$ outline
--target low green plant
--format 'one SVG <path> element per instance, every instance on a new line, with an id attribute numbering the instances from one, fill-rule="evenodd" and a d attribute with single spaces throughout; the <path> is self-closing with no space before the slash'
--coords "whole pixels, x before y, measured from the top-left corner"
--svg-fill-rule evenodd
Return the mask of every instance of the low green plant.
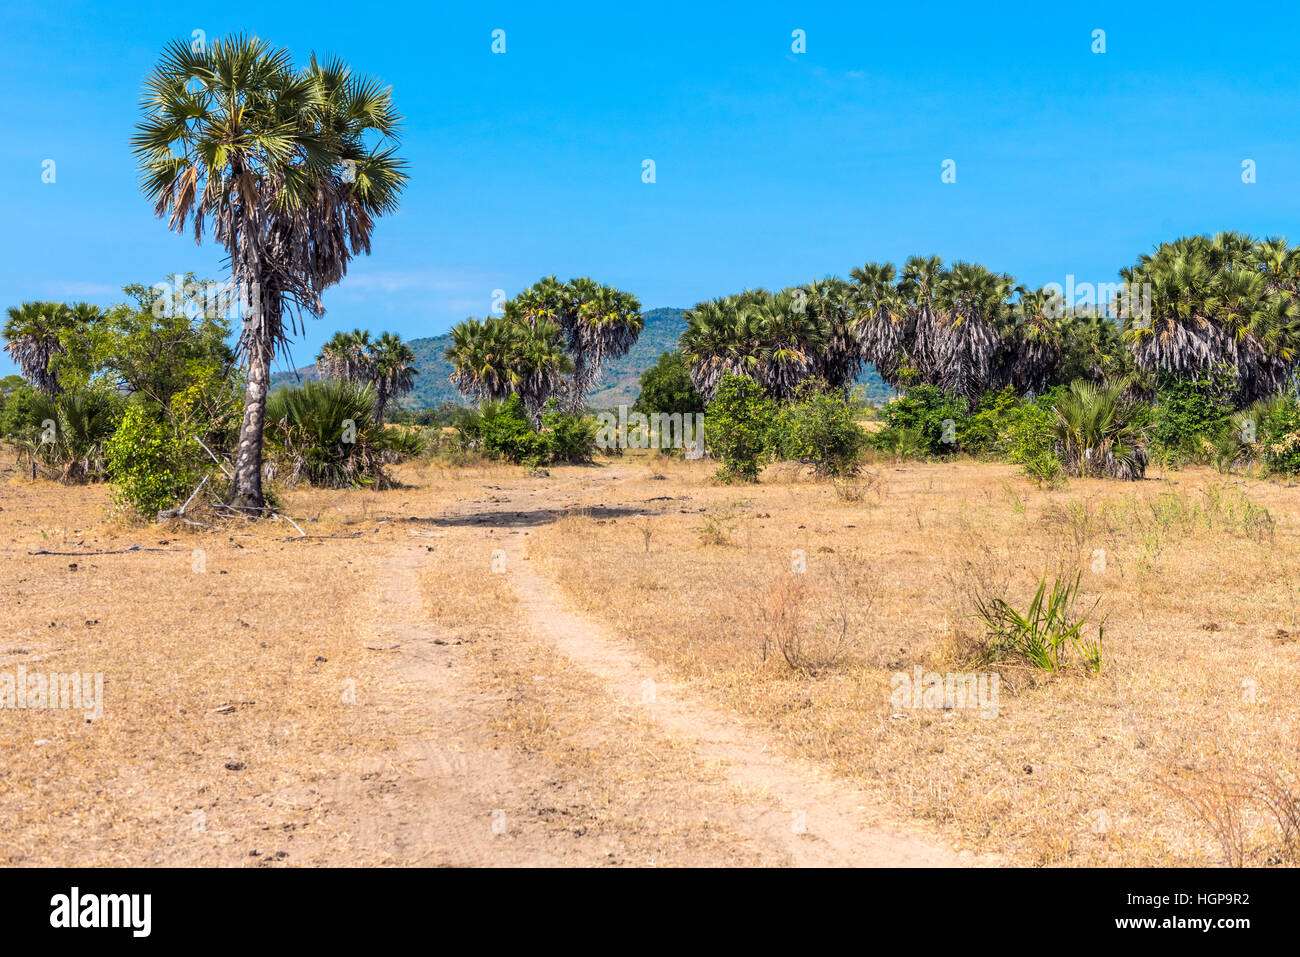
<path id="1" fill-rule="evenodd" d="M 781 459 L 803 461 L 811 464 L 819 478 L 850 476 L 859 469 L 859 457 L 868 437 L 856 422 L 857 410 L 842 393 L 827 386 L 824 380 L 814 378 L 801 383 L 795 400 L 779 407 L 772 425 L 773 435 L 769 444 L 774 454 Z"/>
<path id="2" fill-rule="evenodd" d="M 964 399 L 954 398 L 937 387 L 928 385 L 914 385 L 905 389 L 899 397 L 888 403 L 880 410 L 884 428 L 874 437 L 877 446 L 898 456 L 899 451 L 919 447 L 919 454 L 932 455 L 945 455 L 960 451 L 962 434 L 966 430 L 970 404 Z M 899 433 L 906 433 L 906 438 L 900 441 L 898 437 Z"/>
<path id="3" fill-rule="evenodd" d="M 1143 478 L 1148 459 L 1147 436 L 1135 413 L 1135 404 L 1126 394 L 1126 383 L 1115 383 L 1099 386 L 1077 379 L 1054 404 L 1056 451 L 1067 473 L 1075 477 L 1104 477 L 1130 481 Z"/>
<path id="4" fill-rule="evenodd" d="M 1088 619 L 1101 599 L 1084 615 L 1076 616 L 1074 609 L 1082 573 L 1077 573 L 1073 582 L 1056 578 L 1049 593 L 1046 578 L 1042 579 L 1027 610 L 1022 614 L 1001 596 L 974 595 L 975 615 L 986 630 L 989 656 L 992 660 L 1009 655 L 1023 660 L 1041 670 L 1055 673 L 1063 667 L 1062 650 L 1072 648 L 1086 669 L 1100 674 L 1103 654 L 1104 617 L 1097 625 L 1095 638 L 1086 638 L 1084 632 Z"/>
<path id="5" fill-rule="evenodd" d="M 553 404 L 542 414 L 543 435 L 547 444 L 548 460 L 552 462 L 590 463 L 596 454 L 599 429 L 596 420 L 592 417 L 558 410 Z"/>
<path id="6" fill-rule="evenodd" d="M 549 459 L 549 450 L 545 438 L 533 429 L 521 398 L 515 393 L 500 402 L 484 402 L 480 410 L 479 429 L 483 452 L 493 458 L 503 459 L 515 464 L 524 464 L 534 468 L 544 465 Z"/>
<path id="7" fill-rule="evenodd" d="M 115 428 L 121 404 L 120 396 L 91 388 L 78 388 L 55 396 L 38 393 L 29 397 L 23 408 L 24 420 L 17 424 L 18 447 L 34 474 L 38 469 L 62 483 L 77 484 L 105 478 L 105 446 Z"/>
<path id="8" fill-rule="evenodd" d="M 376 421 L 373 388 L 341 380 L 306 381 L 302 386 L 281 389 L 268 397 L 265 437 L 280 474 L 290 483 L 301 479 L 317 487 L 340 488 L 354 486 L 392 487 L 393 481 L 383 465 L 418 452 L 418 434 L 401 428 L 387 429 Z"/>
<path id="9" fill-rule="evenodd" d="M 1161 448 L 1175 450 L 1185 459 L 1205 462 L 1212 452 L 1206 445 L 1207 438 L 1221 434 L 1233 413 L 1233 397 L 1237 390 L 1236 375 L 1231 367 L 1220 364 L 1196 379 L 1164 374 L 1157 378 L 1155 399 L 1151 414 L 1151 438 L 1154 445 Z"/>

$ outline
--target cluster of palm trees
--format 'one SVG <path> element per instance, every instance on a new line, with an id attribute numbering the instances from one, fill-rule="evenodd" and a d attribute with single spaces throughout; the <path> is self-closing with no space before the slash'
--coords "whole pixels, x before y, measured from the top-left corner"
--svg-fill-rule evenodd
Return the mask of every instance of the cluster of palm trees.
<path id="1" fill-rule="evenodd" d="M 1129 310 L 1121 325 L 1106 315 L 1117 304 L 1077 308 L 1053 288 L 1028 289 L 978 264 L 958 262 L 946 267 L 938 257 L 912 257 L 898 273 L 890 263 L 869 263 L 851 271 L 849 281 L 833 277 L 775 293 L 758 289 L 699 303 L 686 314 L 688 326 L 679 343 L 697 389 L 708 399 L 723 373 L 744 374 L 761 383 L 774 397 L 789 398 L 803 380 L 816 375 L 837 386 L 847 386 L 869 362 L 893 388 L 926 383 L 968 400 L 1010 386 L 1025 395 L 1080 378 L 1095 383 L 1133 373 L 1169 372 L 1194 379 L 1224 362 L 1236 370 L 1242 403 L 1280 391 L 1292 381 L 1300 351 L 1300 252 L 1281 239 L 1258 241 L 1233 232 L 1211 237 L 1190 237 L 1161 247 L 1121 273 L 1129 291 L 1150 283 L 1151 313 Z"/>
<path id="2" fill-rule="evenodd" d="M 351 332 L 337 332 L 322 348 L 317 357 L 317 370 L 322 377 L 369 386 L 374 390 L 377 423 L 382 424 L 387 404 L 411 391 L 418 370 L 414 368 L 415 354 L 397 335 L 385 332 L 373 341 L 367 331 L 358 329 Z"/>
<path id="3" fill-rule="evenodd" d="M 288 52 L 256 38 L 233 36 L 202 45 L 173 41 L 144 83 L 143 114 L 131 143 L 142 172 L 141 187 L 173 231 L 192 230 L 197 243 L 209 227 L 228 253 L 233 281 L 245 305 L 240 345 L 247 367 L 246 394 L 230 505 L 256 512 L 263 510 L 262 445 L 271 360 L 298 328 L 302 310 L 315 317 L 323 314 L 322 293 L 342 278 L 353 255 L 369 251 L 376 218 L 394 211 L 408 176 L 393 147 L 400 120 L 387 87 L 354 73 L 341 61 L 320 62 L 313 56 L 305 67 L 296 69 Z"/>
<path id="4" fill-rule="evenodd" d="M 540 280 L 504 304 L 504 315 L 467 320 L 451 329 L 452 344 L 445 353 L 454 368 L 450 378 L 462 394 L 480 400 L 499 400 L 518 393 L 531 419 L 536 422 L 547 399 L 556 398 L 567 412 L 580 413 L 607 360 L 625 355 L 638 338 L 644 326 L 640 304 L 635 296 L 585 277 L 562 282 L 553 276 Z"/>
<path id="5" fill-rule="evenodd" d="M 1052 379 L 1065 354 L 1065 342 L 1073 326 L 1092 321 L 1061 306 L 1060 297 L 1045 289 L 1032 292 L 1016 286 L 1010 276 L 991 272 L 979 264 L 956 263 L 946 268 L 938 257 L 912 257 L 899 275 L 890 263 L 869 263 L 852 271 L 848 281 L 833 277 L 775 293 L 759 289 L 700 303 L 685 314 L 688 325 L 679 343 L 697 389 L 709 398 L 723 372 L 752 376 L 778 398 L 790 398 L 803 380 L 815 375 L 838 387 L 848 385 L 869 362 L 892 387 L 930 383 L 954 395 L 972 398 L 1009 384 L 1024 392 L 1043 389 Z"/>
<path id="6" fill-rule="evenodd" d="M 1130 283 L 1151 283 L 1152 305 L 1150 317 L 1126 319 L 1125 334 L 1138 368 L 1149 373 L 1165 373 L 1196 380 L 1207 375 L 1218 366 L 1228 366 L 1235 374 L 1240 405 L 1283 391 L 1292 382 L 1300 349 L 1300 249 L 1290 248 L 1284 238 L 1255 239 L 1237 232 L 1221 232 L 1213 237 L 1191 236 L 1161 245 L 1120 274 Z"/>

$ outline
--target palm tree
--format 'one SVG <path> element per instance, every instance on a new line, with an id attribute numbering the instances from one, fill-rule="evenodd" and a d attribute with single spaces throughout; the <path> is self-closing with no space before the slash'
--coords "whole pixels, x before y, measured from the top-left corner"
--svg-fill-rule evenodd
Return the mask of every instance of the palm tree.
<path id="1" fill-rule="evenodd" d="M 1279 392 L 1293 380 L 1300 351 L 1300 257 L 1280 237 L 1257 241 L 1243 234 L 1227 232 L 1211 237 L 1191 235 L 1160 246 L 1120 274 L 1129 283 L 1150 283 L 1152 305 L 1150 317 L 1128 317 L 1123 333 L 1139 370 L 1197 380 L 1224 364 L 1236 375 L 1239 405 Z"/>
<path id="2" fill-rule="evenodd" d="M 790 399 L 797 393 L 799 384 L 817 374 L 842 387 L 860 367 L 861 359 L 851 326 L 851 302 L 844 284 L 837 280 L 824 280 L 800 289 L 788 289 L 773 293 L 761 288 L 697 304 L 684 315 L 688 325 L 679 340 L 679 348 L 687 361 L 694 386 L 706 400 L 711 400 L 724 374 L 741 375 L 755 380 L 777 399 Z"/>
<path id="3" fill-rule="evenodd" d="M 393 333 L 384 333 L 374 344 L 369 365 L 369 382 L 375 388 L 377 422 L 382 426 L 386 407 L 392 399 L 399 398 L 412 390 L 415 376 L 419 373 L 412 364 L 415 360 L 415 355 L 411 348 Z"/>
<path id="4" fill-rule="evenodd" d="M 62 336 L 72 322 L 72 316 L 68 307 L 62 303 L 44 302 L 30 302 L 8 309 L 8 318 L 3 328 L 3 336 L 6 341 L 5 349 L 25 377 L 39 390 L 48 395 L 57 395 L 64 391 L 59 382 L 56 357 L 68 354 Z"/>
<path id="5" fill-rule="evenodd" d="M 1068 473 L 1078 477 L 1106 477 L 1133 481 L 1143 477 L 1148 459 L 1146 434 L 1135 422 L 1133 402 L 1127 398 L 1128 383 L 1120 382 L 1099 386 L 1077 380 L 1054 406 L 1055 415 L 1056 451 Z"/>
<path id="6" fill-rule="evenodd" d="M 994 378 L 996 387 L 1012 386 L 1021 393 L 1045 391 L 1058 377 L 1070 325 L 1064 306 L 1064 297 L 1045 288 L 1030 290 L 1018 286 L 1019 303 L 1006 313 L 1002 336 L 1002 350 L 995 360 Z"/>
<path id="7" fill-rule="evenodd" d="M 335 488 L 354 486 L 391 487 L 392 481 L 382 465 L 410 450 L 406 432 L 384 429 L 375 417 L 375 390 L 368 384 L 342 380 L 304 382 L 301 386 L 278 389 L 267 401 L 267 440 L 280 457 L 290 482 L 303 478 L 313 486 Z M 350 423 L 349 434 L 345 435 L 345 423 Z"/>
<path id="8" fill-rule="evenodd" d="M 317 371 L 322 378 L 332 378 L 354 383 L 370 381 L 371 343 L 368 332 L 358 329 L 351 332 L 337 332 L 322 347 L 316 361 Z"/>
<path id="9" fill-rule="evenodd" d="M 142 171 L 142 189 L 174 231 L 192 226 L 198 243 L 209 223 L 228 254 L 233 279 L 247 308 L 239 343 L 247 364 L 247 387 L 230 504 L 254 511 L 263 511 L 262 450 L 266 398 L 273 355 L 299 329 L 302 309 L 314 317 L 323 314 L 322 292 L 342 278 L 353 255 L 369 251 L 376 217 L 394 211 L 406 178 L 403 163 L 386 144 L 395 138 L 399 121 L 389 90 L 368 78 L 356 76 L 340 60 L 319 64 L 314 55 L 306 69 L 294 70 L 289 54 L 256 38 L 228 37 L 195 52 L 184 40 L 170 43 L 145 83 L 143 114 L 132 143 Z"/>
<path id="10" fill-rule="evenodd" d="M 902 383 L 903 370 L 913 366 L 910 353 L 915 333 L 915 314 L 909 309 L 899 288 L 895 283 L 895 269 L 892 264 L 869 262 L 851 271 L 853 307 L 853 329 L 864 359 L 872 364 L 885 381 L 896 388 Z"/>
<path id="11" fill-rule="evenodd" d="M 454 368 L 449 378 L 462 394 L 480 401 L 499 401 L 518 393 L 533 424 L 538 424 L 545 401 L 561 392 L 565 376 L 573 371 L 573 364 L 565 348 L 563 332 L 558 323 L 540 318 L 529 321 L 509 315 L 481 320 L 471 318 L 451 329 L 452 344 L 444 353 Z"/>
<path id="12" fill-rule="evenodd" d="M 33 467 L 38 462 L 59 481 L 68 484 L 80 484 L 103 477 L 105 448 L 117 425 L 111 400 L 104 394 L 88 389 L 80 389 L 57 395 L 40 395 L 29 411 L 29 420 L 19 446 Z M 46 433 L 46 423 L 53 423 L 53 428 Z"/>
<path id="13" fill-rule="evenodd" d="M 526 322 L 545 321 L 556 323 L 563 332 L 565 346 L 572 360 L 572 374 L 565 386 L 565 405 L 571 412 L 581 412 L 586 396 L 598 380 L 604 361 L 626 355 L 644 327 L 640 304 L 635 296 L 583 277 L 560 283 L 554 275 L 543 279 L 524 290 L 506 305 L 506 317 Z"/>

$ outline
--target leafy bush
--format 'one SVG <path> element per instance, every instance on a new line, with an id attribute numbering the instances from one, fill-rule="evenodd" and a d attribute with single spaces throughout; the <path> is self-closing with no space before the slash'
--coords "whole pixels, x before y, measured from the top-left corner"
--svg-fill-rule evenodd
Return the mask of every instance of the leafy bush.
<path id="1" fill-rule="evenodd" d="M 1014 388 L 1009 386 L 1002 390 L 986 393 L 966 420 L 960 436 L 961 445 L 965 451 L 973 455 L 988 456 L 1000 456 L 1006 453 L 1007 440 L 1012 421 L 1022 404 Z"/>
<path id="2" fill-rule="evenodd" d="M 1145 429 L 1138 423 L 1133 402 L 1125 396 L 1126 385 L 1120 383 L 1098 387 L 1082 380 L 1076 380 L 1054 405 L 1057 418 L 1055 429 L 1057 453 L 1068 474 L 1078 477 L 1106 477 L 1133 481 L 1143 477 L 1148 459 Z"/>
<path id="3" fill-rule="evenodd" d="M 494 458 L 502 458 L 513 463 L 537 467 L 549 460 L 549 448 L 545 438 L 533 430 L 521 398 L 515 393 L 499 402 L 484 402 L 479 415 L 478 430 L 484 452 Z"/>
<path id="4" fill-rule="evenodd" d="M 1194 379 L 1163 375 L 1158 378 L 1154 405 L 1151 412 L 1151 437 L 1157 447 L 1174 451 L 1182 457 L 1200 461 L 1205 459 L 1209 452 L 1206 443 L 1214 437 L 1222 435 L 1234 410 L 1233 398 L 1237 391 L 1236 376 L 1230 367 L 1219 365 L 1203 378 Z"/>
<path id="5" fill-rule="evenodd" d="M 866 435 L 856 422 L 857 409 L 845 399 L 843 394 L 828 387 L 824 380 L 813 378 L 801 383 L 796 400 L 780 407 L 773 421 L 770 445 L 774 454 L 783 459 L 811 462 L 818 476 L 837 477 L 854 474 L 858 468 L 858 457 L 866 442 Z"/>
<path id="6" fill-rule="evenodd" d="M 1253 449 L 1260 460 L 1270 472 L 1285 474 L 1300 474 L 1300 403 L 1295 396 L 1278 396 L 1255 403 L 1235 424 L 1239 435 L 1246 439 L 1253 438 Z"/>
<path id="7" fill-rule="evenodd" d="M 542 416 L 543 432 L 550 461 L 557 462 L 585 463 L 593 461 L 597 446 L 598 427 L 594 418 L 557 410 L 552 403 Z"/>
<path id="8" fill-rule="evenodd" d="M 115 498 L 119 504 L 133 509 L 143 516 L 150 517 L 183 501 L 202 478 L 190 448 L 198 449 L 167 424 L 152 419 L 141 403 L 133 403 L 128 407 L 106 447 L 107 474 L 115 487 Z"/>
<path id="9" fill-rule="evenodd" d="M 1096 673 L 1101 671 L 1104 619 L 1098 623 L 1095 639 L 1084 638 L 1083 630 L 1095 606 L 1082 616 L 1075 617 L 1074 609 L 1082 573 L 1078 573 L 1074 581 L 1055 579 L 1051 593 L 1046 592 L 1046 578 L 1042 580 L 1026 612 L 1021 614 L 1001 596 L 977 595 L 974 600 L 976 617 L 987 631 L 988 655 L 991 661 L 1008 655 L 1020 658 L 1042 671 L 1055 672 L 1061 668 L 1061 649 L 1067 645 L 1072 646 L 1085 666 Z"/>
<path id="10" fill-rule="evenodd" d="M 910 439 L 899 442 L 897 433 L 904 430 L 914 433 L 922 454 L 931 455 L 949 454 L 958 450 L 959 438 L 966 425 L 969 405 L 967 401 L 949 395 L 937 387 L 928 385 L 914 385 L 909 387 L 897 398 L 883 407 L 880 414 L 886 426 L 875 435 L 875 444 L 879 447 L 897 453 L 898 448 L 912 445 Z"/>
<path id="11" fill-rule="evenodd" d="M 724 480 L 754 481 L 757 477 L 762 458 L 768 445 L 777 409 L 761 385 L 746 377 L 726 373 L 720 380 L 712 402 L 707 407 L 705 432 L 709 445 L 722 464 L 718 474 Z"/>
<path id="12" fill-rule="evenodd" d="M 412 451 L 412 434 L 402 429 L 386 429 L 376 421 L 372 388 L 339 380 L 307 381 L 301 386 L 281 389 L 268 397 L 265 437 L 279 468 L 291 482 L 301 479 L 314 486 L 336 488 L 373 485 L 382 488 L 392 487 L 392 480 L 382 465 Z"/>
<path id="13" fill-rule="evenodd" d="M 36 404 L 43 398 L 43 394 L 30 385 L 25 384 L 12 390 L 5 398 L 3 409 L 0 413 L 0 436 L 20 440 L 29 433 L 32 423 L 39 423 L 41 418 L 35 415 Z"/>
<path id="14" fill-rule="evenodd" d="M 924 455 L 927 447 L 920 431 L 912 428 L 901 427 L 881 431 L 873 438 L 876 447 L 886 452 L 897 462 Z"/>
<path id="15" fill-rule="evenodd" d="M 640 393 L 634 405 L 634 410 L 648 414 L 655 412 L 664 413 L 694 413 L 704 411 L 705 405 L 704 399 L 696 390 L 691 379 L 689 367 L 681 353 L 674 351 L 666 351 L 659 356 L 655 365 L 645 370 L 640 376 Z"/>

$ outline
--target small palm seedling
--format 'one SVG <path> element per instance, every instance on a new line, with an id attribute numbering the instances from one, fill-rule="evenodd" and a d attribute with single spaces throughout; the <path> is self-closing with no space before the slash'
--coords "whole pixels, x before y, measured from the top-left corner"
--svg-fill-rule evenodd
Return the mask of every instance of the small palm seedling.
<path id="1" fill-rule="evenodd" d="M 1084 615 L 1076 617 L 1074 612 L 1081 576 L 1079 572 L 1073 582 L 1056 578 L 1049 594 L 1046 585 L 1046 578 L 1042 579 L 1027 611 L 1022 614 L 1002 597 L 975 596 L 975 616 L 986 628 L 990 639 L 989 656 L 995 658 L 1010 655 L 1021 658 L 1040 670 L 1055 673 L 1062 668 L 1062 648 L 1072 647 L 1088 670 L 1099 674 L 1101 669 L 1104 617 L 1097 625 L 1095 638 L 1085 638 L 1084 628 L 1097 603 Z"/>

